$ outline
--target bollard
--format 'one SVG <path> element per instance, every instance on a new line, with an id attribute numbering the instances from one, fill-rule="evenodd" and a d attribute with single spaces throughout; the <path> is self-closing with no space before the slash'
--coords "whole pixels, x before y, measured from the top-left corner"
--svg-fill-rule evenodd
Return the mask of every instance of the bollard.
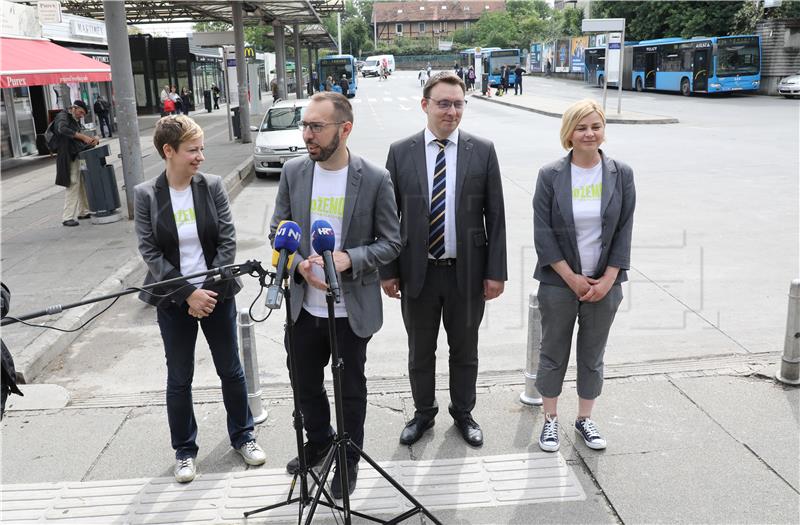
<path id="1" fill-rule="evenodd" d="M 780 368 L 776 373 L 776 378 L 780 381 L 787 384 L 796 385 L 800 384 L 800 279 L 794 279 L 790 285 L 787 322 L 784 346 L 784 351 Z"/>
<path id="2" fill-rule="evenodd" d="M 238 323 L 237 321 L 242 361 L 246 382 L 248 403 L 253 417 L 254 423 L 259 424 L 263 422 L 267 419 L 268 415 L 262 404 L 258 362 L 255 342 L 254 329 L 254 324 L 249 314 L 249 310 L 244 308 L 239 310 Z"/>
<path id="3" fill-rule="evenodd" d="M 529 294 L 529 301 L 528 331 L 527 348 L 527 359 L 526 368 L 524 373 L 525 379 L 525 391 L 520 394 L 520 401 L 525 404 L 530 405 L 542 405 L 542 398 L 535 386 L 536 375 L 539 361 L 539 352 L 541 341 L 541 315 L 538 305 L 538 299 L 536 294 Z"/>

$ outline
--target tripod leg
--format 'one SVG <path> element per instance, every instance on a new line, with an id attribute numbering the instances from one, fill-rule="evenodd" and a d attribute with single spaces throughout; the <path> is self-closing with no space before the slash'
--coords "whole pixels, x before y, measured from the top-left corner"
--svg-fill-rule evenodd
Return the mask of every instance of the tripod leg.
<path id="1" fill-rule="evenodd" d="M 332 467 L 335 456 L 338 449 L 338 444 L 336 441 L 329 451 L 324 461 L 319 480 L 317 480 L 318 485 L 316 493 L 312 501 L 306 521 L 307 525 L 311 525 L 316 508 L 320 502 L 321 496 L 324 490 L 324 485 Z M 326 498 L 330 501 L 332 501 L 329 495 L 326 494 Z"/>

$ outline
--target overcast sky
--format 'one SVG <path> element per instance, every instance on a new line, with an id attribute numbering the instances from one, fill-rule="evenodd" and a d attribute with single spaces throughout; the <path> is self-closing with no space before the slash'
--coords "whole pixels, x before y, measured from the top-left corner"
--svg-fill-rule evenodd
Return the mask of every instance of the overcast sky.
<path id="1" fill-rule="evenodd" d="M 183 37 L 192 32 L 193 23 L 167 23 L 163 24 L 140 24 L 135 26 L 144 33 L 156 35 L 156 34 L 171 37 Z"/>

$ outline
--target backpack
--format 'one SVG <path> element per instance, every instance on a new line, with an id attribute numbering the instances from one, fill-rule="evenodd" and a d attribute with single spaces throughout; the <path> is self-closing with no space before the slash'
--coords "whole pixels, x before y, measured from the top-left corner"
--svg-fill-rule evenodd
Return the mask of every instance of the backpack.
<path id="1" fill-rule="evenodd" d="M 56 116 L 46 129 L 44 133 L 44 137 L 48 150 L 52 153 L 57 153 L 60 140 L 60 136 L 55 129 L 54 125 L 56 121 L 57 115 Z"/>
<path id="2" fill-rule="evenodd" d="M 164 102 L 164 112 L 169 113 L 170 113 L 175 111 L 175 102 L 168 98 Z"/>

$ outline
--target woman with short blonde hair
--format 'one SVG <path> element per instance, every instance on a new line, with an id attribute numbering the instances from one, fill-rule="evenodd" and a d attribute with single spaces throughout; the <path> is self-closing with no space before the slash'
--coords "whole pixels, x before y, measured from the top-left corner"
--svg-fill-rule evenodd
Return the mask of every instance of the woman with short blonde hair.
<path id="1" fill-rule="evenodd" d="M 539 365 L 535 384 L 542 396 L 545 421 L 539 439 L 540 449 L 551 452 L 559 449 L 559 426 L 557 406 L 569 360 L 573 332 L 577 319 L 578 329 L 576 349 L 578 409 L 575 428 L 588 448 L 605 449 L 606 443 L 591 417 L 596 398 L 601 394 L 603 382 L 603 359 L 609 332 L 622 298 L 621 283 L 627 280 L 630 258 L 635 192 L 633 173 L 629 166 L 608 156 L 600 148 L 605 139 L 606 119 L 601 107 L 594 100 L 582 100 L 569 107 L 563 115 L 560 136 L 561 145 L 570 152 L 564 157 L 540 168 L 533 200 L 534 218 L 534 242 L 538 258 L 534 276 L 539 282 L 538 296 L 542 329 Z"/>

